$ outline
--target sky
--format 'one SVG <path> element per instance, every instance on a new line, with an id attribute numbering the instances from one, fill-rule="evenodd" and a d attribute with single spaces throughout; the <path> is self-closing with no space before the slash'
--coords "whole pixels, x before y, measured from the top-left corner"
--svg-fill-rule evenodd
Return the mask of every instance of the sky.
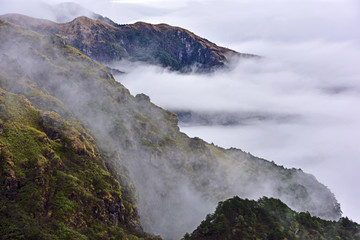
<path id="1" fill-rule="evenodd" d="M 279 116 L 279 118 L 250 119 L 241 124 L 233 126 L 218 126 L 180 125 L 182 131 L 191 136 L 197 136 L 222 147 L 236 147 L 289 168 L 294 167 L 315 175 L 318 180 L 330 188 L 334 193 L 341 205 L 344 215 L 355 221 L 360 222 L 360 208 L 357 203 L 360 198 L 359 178 L 360 160 L 360 149 L 358 145 L 360 133 L 360 69 L 358 65 L 360 61 L 360 2 L 356 0 L 227 0 L 220 1 L 210 0 L 104 0 L 77 0 L 76 2 L 95 12 L 108 17 L 119 23 L 132 23 L 138 21 L 153 23 L 166 23 L 185 28 L 217 44 L 240 52 L 257 54 L 265 57 L 259 61 L 245 60 L 231 63 L 230 70 L 206 75 L 189 74 L 181 75 L 157 67 L 138 64 L 119 63 L 118 67 L 128 72 L 126 76 L 116 78 L 134 94 L 141 93 L 147 94 L 155 104 L 167 109 L 176 110 L 187 110 L 220 114 L 226 113 L 249 114 L 258 114 L 266 116 Z M 0 0 L 0 14 L 18 12 L 36 17 L 51 18 L 51 14 L 42 9 L 43 4 L 34 1 Z M 45 2 L 50 4 L 63 2 L 53 0 Z"/>

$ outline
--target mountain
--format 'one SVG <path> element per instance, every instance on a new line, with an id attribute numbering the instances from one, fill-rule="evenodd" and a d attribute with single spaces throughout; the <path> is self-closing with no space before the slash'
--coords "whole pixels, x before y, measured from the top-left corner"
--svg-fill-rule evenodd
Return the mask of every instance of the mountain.
<path id="1" fill-rule="evenodd" d="M 56 5 L 43 3 L 45 7 L 44 7 L 43 11 L 48 11 L 48 15 L 50 15 L 54 16 L 55 21 L 61 23 L 63 23 L 71 21 L 75 18 L 82 16 L 85 16 L 92 19 L 99 20 L 106 22 L 112 25 L 116 26 L 117 24 L 110 19 L 106 17 L 104 17 L 89 10 L 80 5 L 73 2 L 62 2 L 64 3 L 54 4 Z"/>
<path id="2" fill-rule="evenodd" d="M 295 115 L 285 114 L 281 114 L 262 112 L 238 112 L 214 111 L 210 112 L 204 111 L 180 110 L 172 110 L 178 116 L 180 124 L 187 126 L 230 126 L 243 125 L 248 124 L 254 121 L 265 121 L 284 122 L 288 122 L 295 119 L 300 116 Z"/>
<path id="3" fill-rule="evenodd" d="M 360 239 L 360 225 L 346 218 L 342 218 L 338 221 L 327 221 L 312 216 L 307 212 L 298 213 L 290 209 L 287 205 L 276 199 L 263 197 L 257 201 L 234 197 L 218 204 L 215 212 L 206 216 L 206 217 L 192 234 L 186 234 L 184 238 L 186 240 L 214 239 L 218 240 L 247 239 L 307 239 L 311 240 L 330 239 L 336 239 L 351 240 Z"/>
<path id="4" fill-rule="evenodd" d="M 142 22 L 138 22 L 134 24 L 120 25 L 111 22 L 106 18 L 96 18 L 101 20 L 96 20 L 86 17 L 79 17 L 70 22 L 61 24 L 46 20 L 31 18 L 23 15 L 15 14 L 7 14 L 0 17 L 5 20 L 19 25 L 25 28 L 33 30 L 42 34 L 59 34 L 65 37 L 68 43 L 90 57 L 98 61 L 106 63 L 125 59 L 133 61 L 141 61 L 153 64 L 159 64 L 165 67 L 169 67 L 173 70 L 189 71 L 194 68 L 199 71 L 208 71 L 215 68 L 223 66 L 230 58 L 235 57 L 245 58 L 256 57 L 255 55 L 238 53 L 232 50 L 218 46 L 205 39 L 200 37 L 189 31 L 178 27 L 174 27 L 166 24 L 159 24 L 155 25 Z"/>
<path id="5" fill-rule="evenodd" d="M 96 147 L 94 140 L 79 122 L 66 120 L 53 111 L 43 111 L 35 107 L 26 97 L 0 89 L 0 152 L 0 181 L 3 183 L 0 188 L 0 233 L 1 239 L 116 239 L 143 237 L 150 239 L 156 239 L 148 236 L 142 231 L 134 203 L 130 201 L 130 197 L 106 167 L 104 158 Z M 46 100 L 55 101 L 45 94 L 38 93 L 38 103 L 46 105 Z"/>
<path id="6" fill-rule="evenodd" d="M 0 54 L 1 63 L 0 72 L 0 179 L 0 233 L 1 239 L 136 239 L 157 239 L 146 234 L 142 231 L 131 190 L 123 186 L 109 171 L 106 165 L 106 156 L 99 151 L 94 139 L 81 122 L 76 119 L 59 100 L 52 96 L 44 89 L 31 80 L 27 74 L 28 69 L 22 65 L 10 56 L 14 48 L 5 50 L 9 41 L 14 40 L 15 47 L 17 43 L 29 44 L 35 48 L 27 50 L 20 48 L 24 57 L 31 51 L 39 57 L 38 61 L 46 57 L 35 50 L 39 45 L 38 40 L 47 41 L 48 46 L 47 53 L 55 53 L 53 45 L 56 39 L 46 39 L 36 34 L 24 31 L 0 20 L 0 28 L 2 44 Z M 67 48 L 68 56 L 78 54 L 75 49 Z M 127 172 L 122 172 L 125 178 Z"/>
<path id="7" fill-rule="evenodd" d="M 54 239 L 59 238 L 110 239 L 114 232 L 120 234 L 119 238 L 151 237 L 142 232 L 141 225 L 145 231 L 160 235 L 166 239 L 177 239 L 193 229 L 219 202 L 235 195 L 256 199 L 263 196 L 278 198 L 297 211 L 308 211 L 313 215 L 327 219 L 336 220 L 341 217 L 340 207 L 335 197 L 327 187 L 317 181 L 315 177 L 298 169 L 287 169 L 238 149 L 225 149 L 209 144 L 198 138 L 190 138 L 178 130 L 178 116 L 151 103 L 149 97 L 143 94 L 132 96 L 126 88 L 115 80 L 107 68 L 67 44 L 66 40 L 57 35 L 41 35 L 0 19 L 0 47 L 1 129 L 0 133 L 1 153 L 0 173 L 3 184 L 0 192 L 1 208 L 1 233 L 9 239 L 15 238 Z"/>

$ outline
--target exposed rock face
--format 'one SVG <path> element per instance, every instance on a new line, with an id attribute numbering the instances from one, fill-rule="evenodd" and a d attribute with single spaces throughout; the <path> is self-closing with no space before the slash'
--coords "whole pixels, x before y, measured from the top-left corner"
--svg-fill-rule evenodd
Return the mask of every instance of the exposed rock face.
<path id="1" fill-rule="evenodd" d="M 136 101 L 139 102 L 149 102 L 150 104 L 150 100 L 149 96 L 148 96 L 144 94 L 137 94 L 135 97 Z"/>
<path id="2" fill-rule="evenodd" d="M 138 22 L 134 24 L 122 25 L 111 24 L 107 21 L 95 20 L 85 17 L 79 17 L 68 23 L 63 24 L 59 24 L 45 20 L 36 19 L 20 15 L 11 14 L 1 16 L 2 19 L 19 25 L 38 32 L 42 34 L 61 34 L 67 39 L 68 43 L 94 59 L 103 62 L 110 62 L 125 59 L 138 61 L 142 61 L 153 64 L 159 64 L 174 70 L 189 71 L 193 69 L 200 71 L 208 71 L 223 66 L 229 59 L 229 57 L 241 57 L 248 58 L 257 56 L 249 54 L 238 53 L 232 50 L 218 46 L 205 39 L 200 37 L 189 31 L 178 27 L 174 27 L 166 24 L 159 24 L 155 25 L 142 22 Z"/>

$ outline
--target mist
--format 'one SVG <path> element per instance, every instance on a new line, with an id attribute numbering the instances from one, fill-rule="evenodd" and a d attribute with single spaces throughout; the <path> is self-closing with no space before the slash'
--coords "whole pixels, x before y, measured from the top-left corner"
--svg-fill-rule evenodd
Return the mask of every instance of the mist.
<path id="1" fill-rule="evenodd" d="M 223 147 L 237 147 L 256 155 L 288 167 L 300 168 L 313 174 L 334 192 L 341 205 L 344 215 L 358 222 L 360 218 L 358 203 L 360 192 L 357 187 L 360 152 L 357 146 L 357 140 L 360 134 L 359 113 L 359 83 L 360 71 L 358 67 L 360 31 L 357 26 L 360 16 L 360 4 L 356 1 L 263 1 L 188 1 L 186 6 L 176 7 L 156 16 L 143 14 L 143 20 L 154 23 L 165 22 L 186 28 L 218 44 L 242 52 L 258 54 L 265 57 L 260 62 L 244 61 L 233 63 L 230 71 L 223 71 L 208 75 L 181 75 L 154 67 L 140 65 L 118 80 L 128 87 L 133 94 L 143 92 L 149 95 L 154 103 L 165 108 L 177 111 L 181 110 L 217 114 L 226 112 L 247 115 L 256 113 L 281 116 L 294 116 L 288 121 L 278 121 L 271 118 L 246 120 L 242 125 L 233 126 L 180 124 L 181 130 L 192 136 L 196 136 Z M 142 4 L 150 9 L 160 5 L 156 2 Z"/>
<path id="2" fill-rule="evenodd" d="M 138 64 L 130 64 L 134 68 L 128 67 L 119 70 L 129 71 L 126 75 L 116 76 L 119 81 L 129 88 L 132 94 L 143 93 L 149 95 L 154 103 L 172 111 L 189 111 L 215 118 L 230 115 L 232 121 L 239 124 L 226 125 L 207 118 L 209 124 L 199 124 L 195 122 L 180 123 L 181 130 L 193 137 L 200 137 L 209 142 L 226 148 L 235 147 L 248 151 L 255 155 L 288 167 L 301 168 L 305 171 L 313 174 L 333 191 L 341 204 L 344 215 L 358 221 L 360 214 L 357 200 L 360 194 L 355 185 L 358 180 L 358 173 L 360 152 L 356 140 L 360 131 L 360 113 L 357 109 L 360 103 L 359 86 L 359 70 L 351 64 L 359 61 L 359 48 L 351 43 L 335 44 L 315 41 L 301 44 L 279 45 L 264 42 L 251 44 L 261 46 L 266 56 L 278 54 L 275 58 L 267 57 L 259 61 L 243 60 L 231 64 L 231 69 L 204 75 L 195 74 L 185 75 L 171 72 L 157 67 Z M 238 122 L 235 117 L 243 117 Z"/>
<path id="3" fill-rule="evenodd" d="M 359 15 L 359 3 L 355 1 L 320 0 L 316 1 L 266 1 L 262 0 L 250 1 L 174 1 L 170 4 L 163 1 L 89 1 L 76 1 L 76 2 L 119 23 L 131 23 L 139 20 L 154 23 L 163 22 L 185 28 L 219 45 L 231 48 L 237 51 L 256 54 L 263 56 L 261 60 L 255 61 L 249 60 L 231 61 L 228 69 L 209 74 L 178 74 L 159 67 L 135 63 L 122 62 L 112 65 L 128 74 L 115 76 L 117 80 L 126 86 L 132 94 L 143 93 L 147 94 L 155 104 L 173 111 L 192 111 L 198 113 L 204 113 L 215 118 L 220 115 L 242 116 L 246 119 L 234 125 L 210 124 L 180 123 L 180 130 L 192 136 L 196 136 L 222 147 L 236 147 L 289 168 L 300 168 L 314 175 L 334 192 L 341 205 L 344 215 L 360 223 L 360 213 L 357 200 L 360 196 L 360 192 L 357 188 L 360 151 L 356 143 L 360 133 L 360 112 L 358 108 L 360 101 L 360 71 L 358 67 L 360 52 L 359 44 L 360 34 L 358 27 Z M 44 8 L 39 2 L 6 0 L 1 3 L 1 14 L 12 12 L 23 13 L 32 16 L 56 20 L 56 16 Z M 183 188 L 168 194 L 172 196 L 189 196 L 182 210 L 194 203 L 199 206 L 205 198 L 196 194 L 185 180 L 181 180 Z M 215 203 L 211 202 L 196 216 L 202 220 L 201 214 L 207 213 Z M 165 181 L 158 181 L 159 192 Z M 167 228 L 160 224 L 153 228 L 162 229 Z M 263 116 L 259 118 L 245 117 L 255 115 Z M 58 3 L 61 1 L 49 1 L 46 3 Z M 260 197 L 254 194 L 253 198 Z"/>

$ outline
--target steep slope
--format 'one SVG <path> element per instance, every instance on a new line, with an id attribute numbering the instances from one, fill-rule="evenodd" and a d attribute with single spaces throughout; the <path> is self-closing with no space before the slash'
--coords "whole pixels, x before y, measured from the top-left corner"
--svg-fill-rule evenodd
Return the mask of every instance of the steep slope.
<path id="1" fill-rule="evenodd" d="M 190 138 L 179 131 L 176 115 L 152 104 L 147 96 L 142 94 L 132 97 L 124 86 L 116 82 L 105 67 L 95 62 L 67 44 L 63 39 L 57 36 L 43 36 L 0 20 L 0 87 L 6 91 L 25 96 L 34 107 L 44 112 L 55 112 L 67 122 L 79 121 L 93 137 L 107 167 L 120 183 L 122 194 L 127 202 L 134 203 L 136 199 L 141 221 L 146 231 L 162 235 L 166 238 L 179 238 L 187 231 L 191 231 L 218 202 L 235 195 L 251 198 L 257 198 L 264 196 L 279 198 L 297 211 L 308 211 L 312 214 L 329 219 L 338 219 L 341 215 L 340 207 L 332 193 L 312 176 L 296 169 L 288 169 L 236 149 L 223 149 L 207 143 L 198 138 Z M 67 139 L 63 144 L 71 146 L 71 135 Z M 135 185 L 136 196 L 131 195 Z M 37 129 L 46 133 L 42 126 Z M 52 136 L 52 130 L 47 135 Z"/>
<path id="2" fill-rule="evenodd" d="M 214 239 L 218 240 L 245 239 L 307 239 L 311 240 L 332 239 L 340 239 L 347 240 L 360 239 L 360 225 L 346 218 L 341 218 L 338 222 L 332 221 L 326 221 L 312 216 L 307 212 L 298 213 L 293 211 L 280 201 L 276 199 L 263 197 L 257 201 L 251 200 L 244 200 L 234 196 L 233 198 L 219 203 L 214 214 L 209 214 L 206 218 L 191 235 L 187 233 L 184 238 L 186 240 Z"/>
<path id="3" fill-rule="evenodd" d="M 131 237 L 137 239 L 133 234 L 144 237 L 140 227 L 139 220 L 133 205 L 123 194 L 120 184 L 108 171 L 92 137 L 85 131 L 79 122 L 69 122 L 65 120 L 54 111 L 42 111 L 34 107 L 26 97 L 0 89 L 0 124 L 1 128 L 0 141 L 0 181 L 3 183 L 0 188 L 0 233 L 1 239 L 109 239 Z M 47 95 L 39 95 L 45 99 L 41 104 L 47 104 Z"/>
<path id="4" fill-rule="evenodd" d="M 229 59 L 229 57 L 255 57 L 255 55 L 238 53 L 232 50 L 218 46 L 203 38 L 197 36 L 188 30 L 163 24 L 156 25 L 140 22 L 134 24 L 122 25 L 117 25 L 107 21 L 91 19 L 87 17 L 79 17 L 68 23 L 60 24 L 44 20 L 32 18 L 16 14 L 8 14 L 0 17 L 5 20 L 35 31 L 44 34 L 54 33 L 63 35 L 67 39 L 68 43 L 94 59 L 103 62 L 110 62 L 125 59 L 137 61 L 142 61 L 153 64 L 158 64 L 175 70 L 188 71 L 192 68 L 196 68 L 200 71 L 207 71 L 217 67 L 223 66 Z"/>

